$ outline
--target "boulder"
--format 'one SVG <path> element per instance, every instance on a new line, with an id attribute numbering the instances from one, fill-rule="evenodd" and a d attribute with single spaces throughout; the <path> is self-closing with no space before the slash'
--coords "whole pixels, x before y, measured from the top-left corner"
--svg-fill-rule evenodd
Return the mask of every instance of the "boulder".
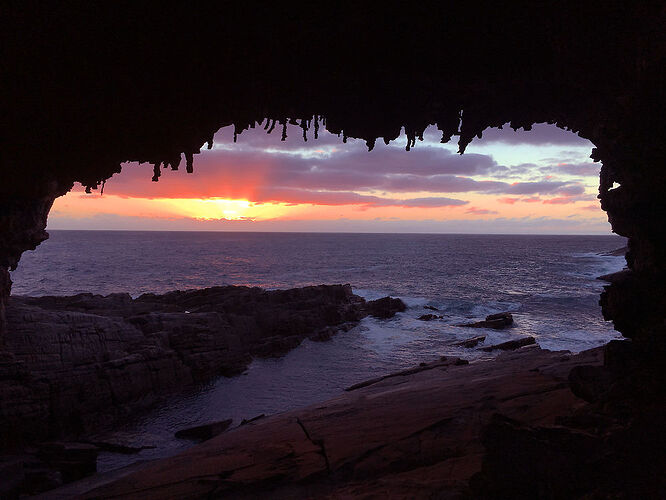
<path id="1" fill-rule="evenodd" d="M 385 297 L 372 301 L 368 301 L 365 305 L 365 310 L 367 314 L 380 319 L 387 319 L 393 317 L 398 312 L 403 312 L 406 310 L 406 306 L 403 301 L 398 298 L 389 297 Z"/>
<path id="2" fill-rule="evenodd" d="M 233 420 L 231 419 L 227 419 L 222 421 L 214 422 L 180 430 L 175 433 L 175 437 L 181 439 L 186 439 L 196 441 L 205 441 L 220 434 L 229 428 Z"/>
<path id="3" fill-rule="evenodd" d="M 568 380 L 572 391 L 575 395 L 588 402 L 599 402 L 609 391 L 616 378 L 612 372 L 606 366 L 594 366 L 583 365 L 575 367 L 570 371 Z"/>
<path id="4" fill-rule="evenodd" d="M 513 323 L 513 318 L 511 313 L 507 312 L 500 313 L 488 315 L 484 321 L 456 325 L 456 326 L 478 328 L 485 328 L 502 329 L 512 325 Z"/>
<path id="5" fill-rule="evenodd" d="M 444 317 L 443 316 L 432 314 L 425 314 L 418 317 L 418 320 L 425 321 L 431 321 L 437 319 L 441 319 Z"/>

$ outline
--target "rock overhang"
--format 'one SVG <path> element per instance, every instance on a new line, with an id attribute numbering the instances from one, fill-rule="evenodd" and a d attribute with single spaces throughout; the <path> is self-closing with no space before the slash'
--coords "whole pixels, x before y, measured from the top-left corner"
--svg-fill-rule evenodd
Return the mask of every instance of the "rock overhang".
<path id="1" fill-rule="evenodd" d="M 547 122 L 573 131 L 595 143 L 593 158 L 602 162 L 600 198 L 615 231 L 630 238 L 629 265 L 636 270 L 664 273 L 664 209 L 660 194 L 666 185 L 661 167 L 664 160 L 663 87 L 666 52 L 662 29 L 666 13 L 657 1 L 629 7 L 620 2 L 608 2 L 601 9 L 587 4 L 527 5 L 487 5 L 468 3 L 454 6 L 428 1 L 409 6 L 401 3 L 288 6 L 280 4 L 256 7 L 225 4 L 194 8 L 126 2 L 103 5 L 72 1 L 56 5 L 12 4 L 5 10 L 2 35 L 8 78 L 4 83 L 3 155 L 0 161 L 0 259 L 3 274 L 18 261 L 22 252 L 42 242 L 51 201 L 68 191 L 75 180 L 93 189 L 120 169 L 121 162 L 133 160 L 154 163 L 156 180 L 162 168 L 178 168 L 183 153 L 187 171 L 196 168 L 195 155 L 221 126 L 234 125 L 236 133 L 260 125 L 280 140 L 288 122 L 302 126 L 304 139 L 315 137 L 320 126 L 341 136 L 364 139 L 370 148 L 377 140 L 392 141 L 405 129 L 408 149 L 430 124 L 436 124 L 445 142 L 457 136 L 461 151 L 486 128 L 509 122 L 511 127 L 529 129 L 534 123 Z M 8 294 L 10 280 L 5 274 L 1 286 Z M 623 187 L 608 191 L 615 181 Z"/>

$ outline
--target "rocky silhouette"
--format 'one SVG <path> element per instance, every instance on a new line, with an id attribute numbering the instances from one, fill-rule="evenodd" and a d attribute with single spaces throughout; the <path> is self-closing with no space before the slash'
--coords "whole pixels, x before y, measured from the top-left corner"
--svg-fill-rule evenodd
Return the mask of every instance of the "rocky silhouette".
<path id="1" fill-rule="evenodd" d="M 296 289 L 267 291 L 263 289 L 231 286 L 172 292 L 163 295 L 145 294 L 135 299 L 126 294 L 96 295 L 86 294 L 64 297 L 13 297 L 6 311 L 10 332 L 5 340 L 13 355 L 5 357 L 2 364 L 3 376 L 0 380 L 0 415 L 2 443 L 6 448 L 11 442 L 82 434 L 154 404 L 167 393 L 223 375 L 230 376 L 242 372 L 254 357 L 279 356 L 299 345 L 306 337 L 321 340 L 322 330 L 328 338 L 337 331 L 348 329 L 371 312 L 381 311 L 382 318 L 405 306 L 399 299 L 367 301 L 353 294 L 350 285 L 323 285 Z"/>
<path id="2" fill-rule="evenodd" d="M 430 124 L 436 124 L 445 143 L 456 135 L 461 152 L 488 127 L 509 123 L 514 129 L 548 121 L 594 142 L 593 160 L 601 162 L 599 198 L 613 231 L 628 238 L 627 272 L 613 278 L 601 296 L 602 313 L 628 341 L 606 347 L 604 361 L 572 372 L 571 387 L 553 390 L 548 401 L 536 374 L 521 376 L 523 400 L 513 408 L 498 403 L 494 411 L 507 417 L 476 419 L 469 452 L 454 442 L 436 439 L 442 427 L 462 425 L 459 416 L 472 406 L 466 385 L 452 385 L 445 394 L 456 394 L 446 413 L 427 404 L 437 400 L 418 377 L 410 391 L 395 390 L 380 397 L 400 397 L 400 405 L 381 405 L 350 420 L 333 415 L 319 427 L 306 414 L 270 420 L 218 437 L 224 444 L 252 450 L 271 448 L 276 454 L 255 453 L 264 461 L 283 460 L 236 470 L 238 455 L 225 462 L 217 453 L 215 439 L 185 456 L 143 471 L 127 482 L 102 491 L 106 495 L 151 491 L 193 497 L 221 494 L 251 477 L 262 487 L 282 480 L 286 497 L 313 475 L 340 471 L 328 485 L 337 496 L 380 495 L 388 490 L 402 497 L 456 490 L 469 482 L 483 443 L 482 469 L 471 484 L 477 498 L 534 497 L 542 491 L 565 497 L 657 498 L 663 495 L 666 365 L 666 210 L 664 206 L 666 149 L 664 77 L 666 11 L 662 2 L 620 3 L 445 3 L 430 1 L 406 4 L 312 3 L 306 8 L 286 8 L 280 3 L 262 5 L 156 6 L 148 2 L 11 2 L 2 12 L 0 31 L 3 64 L 0 181 L 0 381 L 3 440 L 30 433 L 49 432 L 86 427 L 93 407 L 124 411 L 122 401 L 220 373 L 237 373 L 254 353 L 268 355 L 285 351 L 328 324 L 295 315 L 286 329 L 267 328 L 244 342 L 233 334 L 242 325 L 263 323 L 250 314 L 225 323 L 213 307 L 188 313 L 167 301 L 142 318 L 97 314 L 93 297 L 90 310 L 67 311 L 54 298 L 46 309 L 27 299 L 10 299 L 10 269 L 15 269 L 22 253 L 47 239 L 46 221 L 54 200 L 80 182 L 89 189 L 98 188 L 128 160 L 152 162 L 156 182 L 163 168 L 194 170 L 194 157 L 222 125 L 235 125 L 235 135 L 258 125 L 284 140 L 288 122 L 301 126 L 304 140 L 316 138 L 320 126 L 341 136 L 363 138 L 371 150 L 378 138 L 390 143 L 405 129 L 408 151 Z M 551 401 L 577 406 L 574 392 L 588 401 L 576 414 L 576 428 L 546 428 L 559 413 Z M 223 342 L 207 334 L 209 325 L 223 326 L 231 335 Z M 400 433 L 374 438 L 386 429 L 377 422 L 400 422 Z M 507 376 L 486 389 L 497 396 L 514 380 Z M 128 297 L 109 298 L 117 312 Z M 436 469 L 443 454 L 456 461 Z"/>
<path id="3" fill-rule="evenodd" d="M 513 316 L 508 312 L 504 312 L 502 313 L 492 314 L 487 316 L 485 320 L 477 322 L 461 324 L 457 325 L 463 327 L 479 328 L 483 328 L 502 329 L 511 326 L 513 323 Z"/>

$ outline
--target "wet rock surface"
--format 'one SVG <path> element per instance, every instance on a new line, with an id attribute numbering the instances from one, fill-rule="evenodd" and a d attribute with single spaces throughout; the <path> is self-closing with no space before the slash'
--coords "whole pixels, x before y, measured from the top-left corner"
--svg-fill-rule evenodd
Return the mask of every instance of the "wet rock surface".
<path id="1" fill-rule="evenodd" d="M 430 321 L 438 319 L 443 319 L 443 316 L 434 314 L 424 314 L 417 318 L 418 320 L 425 321 Z"/>
<path id="2" fill-rule="evenodd" d="M 485 320 L 472 323 L 459 324 L 460 327 L 483 328 L 502 329 L 513 325 L 513 317 L 511 313 L 507 312 L 499 313 L 488 315 Z"/>
<path id="3" fill-rule="evenodd" d="M 498 418 L 537 430 L 538 435 L 552 436 L 549 442 L 556 442 L 565 432 L 559 417 L 572 415 L 587 405 L 568 389 L 567 374 L 573 366 L 583 364 L 600 365 L 602 350 L 597 349 L 576 355 L 532 349 L 503 354 L 493 361 L 459 364 L 456 359 L 434 362 L 408 373 L 393 374 L 347 392 L 333 399 L 295 411 L 267 417 L 229 431 L 174 457 L 156 462 L 112 483 L 77 485 L 55 493 L 75 493 L 81 498 L 131 498 L 141 494 L 146 498 L 203 498 L 219 496 L 246 498 L 269 495 L 273 498 L 356 498 L 379 497 L 404 498 L 459 498 L 470 494 L 470 480 L 491 463 L 485 445 L 489 441 L 503 442 L 511 437 L 508 433 L 492 432 L 492 427 Z M 584 436 L 581 441 L 570 439 L 562 454 L 578 452 L 590 441 L 598 442 L 598 438 Z M 530 457 L 535 445 L 522 454 Z M 585 461 L 580 455 L 575 464 Z"/>
<path id="4" fill-rule="evenodd" d="M 485 334 L 484 336 L 476 336 L 469 339 L 454 343 L 453 345 L 459 346 L 467 348 L 474 348 L 480 343 L 484 342 L 486 338 Z"/>
<path id="5" fill-rule="evenodd" d="M 268 291 L 259 288 L 223 287 L 173 292 L 162 295 L 145 294 L 133 300 L 128 294 L 97 295 L 83 294 L 66 297 L 12 297 L 7 309 L 9 329 L 5 350 L 0 352 L 0 446 L 5 449 L 14 442 L 80 434 L 106 425 L 155 404 L 165 395 L 190 385 L 204 382 L 220 375 L 230 376 L 242 372 L 254 356 L 279 356 L 299 345 L 305 338 L 314 337 L 324 341 L 340 329 L 347 330 L 371 311 L 379 310 L 385 315 L 393 314 L 401 302 L 397 299 L 368 302 L 353 294 L 349 285 L 323 285 L 296 289 Z"/>
<path id="6" fill-rule="evenodd" d="M 385 297 L 376 300 L 367 302 L 365 309 L 368 315 L 370 315 L 379 319 L 385 319 L 393 317 L 397 313 L 406 311 L 406 306 L 400 299 L 391 297 Z"/>

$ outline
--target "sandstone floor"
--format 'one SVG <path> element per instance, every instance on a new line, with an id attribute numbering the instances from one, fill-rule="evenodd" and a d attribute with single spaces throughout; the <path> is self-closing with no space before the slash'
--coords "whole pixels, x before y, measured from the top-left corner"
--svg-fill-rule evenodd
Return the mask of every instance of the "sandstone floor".
<path id="1" fill-rule="evenodd" d="M 169 499 L 225 497 L 238 498 L 269 497 L 276 498 L 458 498 L 468 493 L 469 479 L 480 470 L 485 451 L 481 441 L 483 431 L 496 413 L 530 425 L 555 425 L 560 416 L 567 416 L 585 404 L 570 392 L 567 376 L 573 365 L 601 364 L 602 352 L 597 349 L 575 355 L 530 347 L 500 355 L 496 360 L 462 364 L 454 358 L 422 366 L 414 373 L 389 377 L 364 387 L 348 391 L 333 399 L 301 409 L 266 417 L 231 430 L 176 456 L 103 477 L 92 478 L 46 494 L 42 498 L 162 498 Z"/>

